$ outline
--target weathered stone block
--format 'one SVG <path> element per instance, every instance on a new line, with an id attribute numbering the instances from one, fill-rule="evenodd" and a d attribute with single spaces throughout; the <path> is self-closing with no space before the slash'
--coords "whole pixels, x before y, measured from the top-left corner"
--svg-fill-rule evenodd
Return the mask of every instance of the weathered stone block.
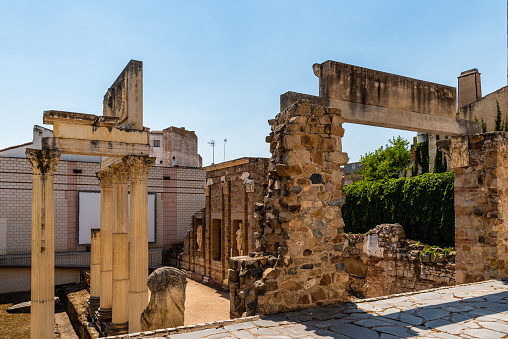
<path id="1" fill-rule="evenodd" d="M 185 290 L 187 282 L 185 272 L 172 267 L 163 267 L 157 269 L 149 276 L 147 284 L 151 292 L 150 301 L 148 305 L 141 315 L 141 323 L 143 331 L 165 328 L 175 327 L 184 325 L 185 295 Z"/>

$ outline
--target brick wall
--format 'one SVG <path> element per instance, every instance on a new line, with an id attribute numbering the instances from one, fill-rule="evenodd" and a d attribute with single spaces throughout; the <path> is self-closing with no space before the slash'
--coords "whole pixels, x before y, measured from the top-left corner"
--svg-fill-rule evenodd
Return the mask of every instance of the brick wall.
<path id="1" fill-rule="evenodd" d="M 150 170 L 148 181 L 148 193 L 156 193 L 156 242 L 149 247 L 168 248 L 174 243 L 183 241 L 185 234 L 188 229 L 192 215 L 204 206 L 203 188 L 205 175 L 204 168 L 166 168 L 157 166 Z M 89 162 L 59 161 L 56 167 L 54 182 L 55 195 L 55 251 L 59 252 L 74 251 L 83 251 L 86 247 L 78 245 L 78 191 L 89 191 L 100 192 L 100 186 L 96 174 L 100 167 L 99 163 Z M 7 250 L 31 250 L 31 231 L 32 171 L 27 160 L 23 158 L 12 158 L 0 157 L 0 217 L 6 224 L 6 237 L 5 246 Z M 165 175 L 171 179 L 164 180 Z M 78 169 L 81 173 L 73 173 Z"/>

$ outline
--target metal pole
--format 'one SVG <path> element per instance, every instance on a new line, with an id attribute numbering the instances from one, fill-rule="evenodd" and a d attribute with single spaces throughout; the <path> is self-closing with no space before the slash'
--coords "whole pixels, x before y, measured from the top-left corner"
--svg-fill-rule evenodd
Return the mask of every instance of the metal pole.
<path id="1" fill-rule="evenodd" d="M 224 138 L 224 162 L 226 161 L 225 158 L 226 159 L 225 155 L 226 153 L 225 152 L 227 140 L 227 138 Z"/>

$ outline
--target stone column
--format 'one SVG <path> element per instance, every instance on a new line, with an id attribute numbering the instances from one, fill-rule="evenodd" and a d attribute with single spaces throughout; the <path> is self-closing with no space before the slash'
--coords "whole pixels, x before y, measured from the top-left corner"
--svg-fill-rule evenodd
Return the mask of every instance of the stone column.
<path id="1" fill-rule="evenodd" d="M 100 302 L 100 284 L 101 280 L 100 253 L 100 229 L 91 229 L 91 247 L 90 264 L 91 262 L 90 271 L 90 296 L 87 302 L 88 306 L 88 314 L 91 319 L 99 308 Z"/>
<path id="2" fill-rule="evenodd" d="M 113 246 L 113 260 L 112 283 L 113 292 L 112 315 L 112 320 L 110 328 L 109 335 L 113 335 L 126 333 L 128 328 L 128 290 L 129 286 L 128 263 L 129 242 L 128 235 L 129 226 L 128 215 L 128 168 L 123 162 L 112 166 L 113 178 L 113 211 L 114 219 L 112 236 Z"/>
<path id="3" fill-rule="evenodd" d="M 226 285 L 225 280 L 228 267 L 228 262 L 230 255 L 230 246 L 227 245 L 231 243 L 231 233 L 232 231 L 231 214 L 230 189 L 229 182 L 225 182 L 221 184 L 222 188 L 222 214 L 221 233 L 222 239 L 218 240 L 222 242 L 221 265 L 221 283 Z"/>
<path id="4" fill-rule="evenodd" d="M 148 273 L 148 192 L 147 184 L 149 168 L 155 164 L 155 158 L 144 156 L 126 156 L 123 161 L 129 166 L 130 174 L 131 202 L 130 203 L 130 241 L 129 264 L 129 301 L 128 305 L 129 315 L 129 333 L 134 333 L 142 330 L 140 318 L 143 311 L 148 304 L 148 289 L 147 285 Z"/>
<path id="5" fill-rule="evenodd" d="M 113 298 L 112 281 L 113 251 L 112 231 L 113 225 L 113 194 L 112 185 L 113 175 L 111 170 L 102 170 L 96 173 L 100 181 L 101 189 L 101 202 L 100 227 L 101 231 L 100 254 L 101 285 L 100 294 L 100 307 L 97 316 L 99 323 L 107 323 L 111 322 L 112 314 L 112 302 Z"/>
<path id="6" fill-rule="evenodd" d="M 31 312 L 30 331 L 32 339 L 54 338 L 54 211 L 54 176 L 55 166 L 61 155 L 60 151 L 27 149 L 26 155 L 33 171 L 32 206 L 32 244 L 31 267 Z"/>
<path id="7" fill-rule="evenodd" d="M 211 244 L 212 221 L 211 220 L 211 185 L 206 185 L 204 190 L 205 198 L 205 210 L 203 230 L 204 230 L 203 245 L 202 247 L 203 251 L 204 272 L 204 276 L 211 276 L 212 247 Z"/>

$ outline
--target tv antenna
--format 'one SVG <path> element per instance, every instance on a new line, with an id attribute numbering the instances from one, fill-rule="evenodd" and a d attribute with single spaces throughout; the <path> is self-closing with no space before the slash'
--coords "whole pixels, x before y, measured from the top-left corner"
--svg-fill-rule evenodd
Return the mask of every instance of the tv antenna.
<path id="1" fill-rule="evenodd" d="M 212 153 L 213 155 L 212 160 L 213 158 L 212 163 L 213 166 L 214 162 L 214 152 L 215 142 L 216 144 L 215 140 L 211 139 L 213 140 L 211 140 L 207 143 L 211 145 L 213 150 Z"/>
<path id="2" fill-rule="evenodd" d="M 225 158 L 226 160 L 225 154 L 226 156 L 226 148 L 227 138 L 224 138 L 224 162 L 226 161 Z"/>

